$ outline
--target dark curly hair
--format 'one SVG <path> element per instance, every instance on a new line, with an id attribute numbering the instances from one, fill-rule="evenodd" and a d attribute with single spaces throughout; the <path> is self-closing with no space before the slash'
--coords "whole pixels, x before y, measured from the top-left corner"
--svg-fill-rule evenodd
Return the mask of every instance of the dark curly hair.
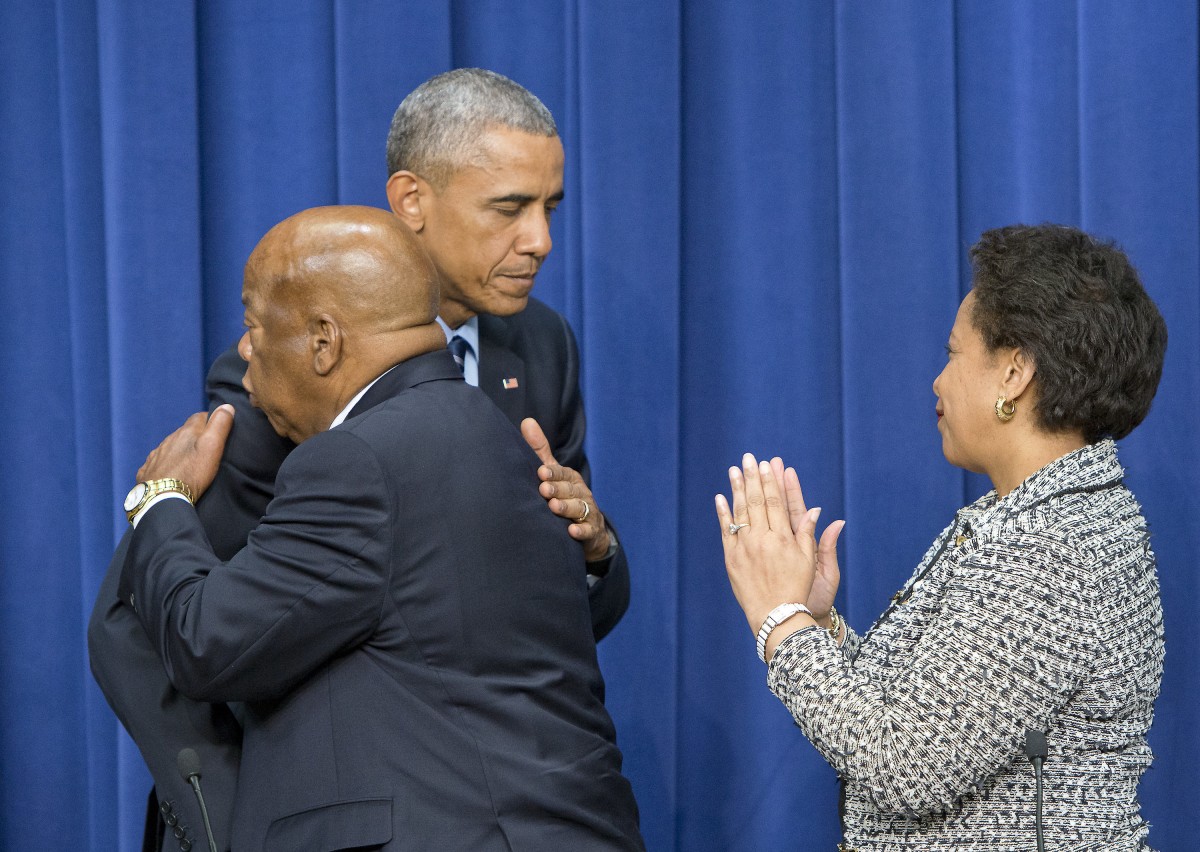
<path id="1" fill-rule="evenodd" d="M 1035 411 L 1038 425 L 1050 432 L 1080 430 L 1088 442 L 1127 436 L 1147 416 L 1161 376 L 1167 342 L 1166 324 L 1125 254 L 1111 242 L 1102 242 L 1075 228 L 1046 224 L 1037 226 L 1015 225 L 986 231 L 969 252 L 974 271 L 972 321 L 990 351 L 1014 347 L 1023 351 L 1035 364 L 1038 395 Z"/>

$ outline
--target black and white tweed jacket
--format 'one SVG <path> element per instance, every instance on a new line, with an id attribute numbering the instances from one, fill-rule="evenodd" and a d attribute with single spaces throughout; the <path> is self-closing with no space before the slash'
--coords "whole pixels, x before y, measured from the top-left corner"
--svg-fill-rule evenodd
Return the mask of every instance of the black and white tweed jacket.
<path id="1" fill-rule="evenodd" d="M 1001 501 L 992 492 L 962 510 L 937 539 L 910 580 L 864 638 L 850 633 L 840 651 L 824 630 L 808 628 L 782 641 L 769 665 L 769 685 L 845 783 L 845 849 L 872 852 L 899 850 L 1034 850 L 1035 775 L 1023 749 L 1026 729 L 1046 730 L 1049 752 L 1044 771 L 1044 824 L 1047 850 L 1145 850 L 1148 831 L 1137 801 L 1137 784 L 1153 758 L 1145 739 L 1160 686 L 1164 648 L 1158 581 L 1146 524 L 1132 495 L 1122 484 L 1123 473 L 1112 441 L 1103 441 L 1064 456 L 1037 472 Z"/>

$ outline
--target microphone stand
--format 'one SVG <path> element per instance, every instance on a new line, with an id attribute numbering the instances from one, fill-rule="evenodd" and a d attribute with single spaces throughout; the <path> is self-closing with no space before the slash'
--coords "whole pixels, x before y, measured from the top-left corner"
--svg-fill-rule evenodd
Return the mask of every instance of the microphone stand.
<path id="1" fill-rule="evenodd" d="M 201 813 L 210 852 L 218 852 L 213 836 L 209 817 L 200 784 L 200 761 L 196 751 L 190 748 L 182 749 L 177 758 L 177 765 L 181 776 L 190 784 L 197 799 Z"/>
<path id="2" fill-rule="evenodd" d="M 1033 765 L 1036 782 L 1036 805 L 1035 818 L 1036 846 L 1037 852 L 1044 852 L 1043 825 L 1043 764 L 1048 752 L 1045 732 L 1031 729 L 1026 731 L 1026 739 L 1025 750 Z"/>

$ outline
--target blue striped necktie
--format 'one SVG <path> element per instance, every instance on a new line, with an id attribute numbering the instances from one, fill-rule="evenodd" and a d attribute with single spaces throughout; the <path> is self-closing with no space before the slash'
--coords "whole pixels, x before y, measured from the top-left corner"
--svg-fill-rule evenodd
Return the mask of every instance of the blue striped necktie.
<path id="1" fill-rule="evenodd" d="M 469 342 L 460 336 L 454 335 L 447 344 L 452 355 L 461 372 L 465 372 L 465 361 L 467 353 L 471 352 L 472 348 Z"/>

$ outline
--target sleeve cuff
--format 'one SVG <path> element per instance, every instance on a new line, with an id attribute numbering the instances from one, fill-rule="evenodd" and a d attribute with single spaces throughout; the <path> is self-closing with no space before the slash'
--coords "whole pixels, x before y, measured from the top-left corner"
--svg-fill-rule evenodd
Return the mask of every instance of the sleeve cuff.
<path id="1" fill-rule="evenodd" d="M 586 562 L 589 587 L 609 573 L 614 558 L 618 550 L 618 541 L 610 528 L 609 532 L 610 542 L 609 547 L 603 556 L 596 560 Z"/>
<path id="2" fill-rule="evenodd" d="M 184 500 L 190 503 L 185 496 L 181 493 L 173 491 L 169 491 L 157 495 L 150 499 L 134 516 L 131 521 L 132 527 L 136 529 L 139 522 L 151 508 L 166 499 L 179 499 Z"/>

